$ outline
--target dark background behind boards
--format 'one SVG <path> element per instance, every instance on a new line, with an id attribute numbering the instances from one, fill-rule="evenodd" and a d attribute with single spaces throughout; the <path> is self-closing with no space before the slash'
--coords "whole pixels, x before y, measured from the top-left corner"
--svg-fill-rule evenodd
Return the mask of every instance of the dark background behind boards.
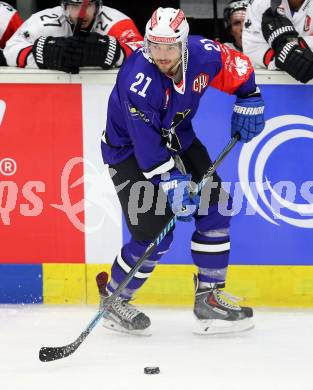
<path id="1" fill-rule="evenodd" d="M 144 34 L 145 26 L 148 20 L 151 16 L 154 10 L 159 7 L 167 7 L 180 8 L 180 0 L 157 0 L 142 1 L 120 0 L 104 0 L 105 5 L 119 10 L 127 15 L 134 20 L 141 33 Z M 213 19 L 202 19 L 188 18 L 190 25 L 190 33 L 193 34 L 202 35 L 211 39 L 216 39 L 216 37 L 220 37 L 221 43 L 228 39 L 223 27 L 223 23 L 222 19 L 218 19 L 218 31 L 216 32 L 215 24 Z M 41 10 L 59 5 L 61 1 L 55 0 L 37 0 L 37 11 Z M 16 7 L 16 1 L 12 0 L 7 0 L 5 1 L 15 7 Z"/>

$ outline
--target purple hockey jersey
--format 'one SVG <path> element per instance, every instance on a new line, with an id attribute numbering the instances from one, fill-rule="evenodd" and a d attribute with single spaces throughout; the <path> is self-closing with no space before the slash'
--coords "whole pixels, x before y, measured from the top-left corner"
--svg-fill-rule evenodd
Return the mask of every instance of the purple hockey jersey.
<path id="1" fill-rule="evenodd" d="M 116 164 L 134 154 L 140 168 L 147 179 L 151 179 L 155 175 L 161 174 L 168 171 L 174 167 L 173 153 L 186 150 L 191 144 L 195 137 L 191 122 L 198 108 L 201 97 L 209 86 L 240 96 L 246 95 L 256 90 L 254 71 L 248 57 L 221 44 L 199 36 L 189 36 L 188 45 L 189 56 L 184 91 L 168 77 L 160 72 L 157 67 L 144 56 L 141 49 L 134 53 L 123 65 L 118 74 L 116 84 L 110 96 L 108 107 L 107 124 L 101 142 L 103 161 L 109 164 Z"/>

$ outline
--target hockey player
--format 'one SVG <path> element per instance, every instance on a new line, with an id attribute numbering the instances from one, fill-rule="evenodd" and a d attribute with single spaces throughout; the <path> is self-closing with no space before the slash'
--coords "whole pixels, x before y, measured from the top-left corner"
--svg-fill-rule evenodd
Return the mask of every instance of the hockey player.
<path id="1" fill-rule="evenodd" d="M 5 58 L 3 54 L 3 49 L 7 41 L 14 33 L 23 22 L 19 14 L 13 7 L 8 4 L 4 2 L 0 1 L 0 19 L 1 23 L 0 28 L 0 66 L 5 66 L 6 64 Z"/>
<path id="2" fill-rule="evenodd" d="M 233 135 L 239 132 L 242 142 L 248 142 L 264 129 L 263 100 L 255 83 L 254 73 L 248 58 L 242 54 L 218 43 L 199 36 L 188 36 L 189 26 L 182 10 L 170 8 L 157 8 L 146 26 L 144 47 L 126 61 L 118 74 L 117 81 L 109 100 L 106 130 L 103 135 L 101 145 L 104 162 L 110 165 L 112 176 L 132 238 L 123 247 L 113 264 L 110 281 L 107 287 L 108 294 L 113 292 L 153 240 L 175 213 L 179 219 L 188 221 L 194 217 L 195 227 L 191 243 L 191 254 L 198 271 L 195 281 L 195 299 L 194 312 L 199 322 L 200 332 L 209 333 L 248 329 L 251 325 L 252 309 L 228 300 L 222 290 L 225 282 L 230 246 L 229 231 L 230 215 L 220 215 L 218 208 L 221 179 L 215 173 L 210 199 L 202 199 L 206 204 L 206 210 L 198 213 L 199 197 L 190 197 L 188 188 L 191 180 L 198 182 L 211 163 L 207 150 L 197 137 L 192 127 L 191 121 L 197 111 L 200 98 L 209 86 L 237 96 L 232 116 L 231 131 Z M 135 333 L 149 333 L 150 319 L 128 301 L 149 277 L 161 256 L 168 251 L 173 238 L 173 231 L 170 231 L 123 291 L 120 297 L 113 303 L 104 319 L 104 325 L 113 329 Z M 145 195 L 150 192 L 153 205 L 149 210 L 134 217 L 133 212 L 136 202 L 133 189 L 146 188 Z M 162 214 L 157 207 L 164 190 L 168 205 Z M 227 326 L 218 327 L 219 322 Z"/>
<path id="3" fill-rule="evenodd" d="M 83 0 L 62 0 L 60 6 L 41 11 L 31 16 L 13 36 L 7 44 L 4 52 L 8 65 L 29 68 L 52 69 L 72 73 L 79 73 L 79 67 L 94 66 L 106 69 L 120 66 L 123 62 L 134 50 L 142 45 L 142 38 L 133 21 L 121 12 L 103 5 L 101 0 L 89 0 L 79 34 L 75 30 Z"/>
<path id="4" fill-rule="evenodd" d="M 227 5 L 224 10 L 223 17 L 224 15 L 224 23 L 226 30 L 232 41 L 224 43 L 226 45 L 231 48 L 242 52 L 242 33 L 245 17 L 246 11 L 249 1 L 247 0 L 231 0 Z"/>
<path id="5" fill-rule="evenodd" d="M 243 34 L 243 47 L 244 53 L 248 55 L 256 67 L 266 68 L 270 70 L 280 69 L 288 73 L 297 80 L 305 83 L 313 78 L 313 4 L 311 0 L 255 0 L 248 6 Z"/>

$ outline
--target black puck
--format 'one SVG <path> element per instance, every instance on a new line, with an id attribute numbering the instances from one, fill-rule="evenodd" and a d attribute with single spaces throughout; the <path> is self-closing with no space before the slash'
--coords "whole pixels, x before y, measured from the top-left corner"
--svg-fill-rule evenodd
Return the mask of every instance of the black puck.
<path id="1" fill-rule="evenodd" d="M 147 374 L 159 374 L 160 372 L 160 368 L 158 367 L 145 367 L 144 369 L 144 373 Z"/>

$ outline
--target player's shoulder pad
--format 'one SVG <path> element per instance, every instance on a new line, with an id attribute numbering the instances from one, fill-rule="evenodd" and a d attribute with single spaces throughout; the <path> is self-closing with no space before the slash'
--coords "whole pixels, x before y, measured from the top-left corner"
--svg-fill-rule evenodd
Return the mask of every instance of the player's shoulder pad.
<path id="1" fill-rule="evenodd" d="M 131 19 L 129 17 L 120 11 L 116 9 L 106 6 L 102 5 L 104 6 L 100 6 L 97 16 L 103 18 L 106 22 L 108 25 L 114 24 L 122 20 L 129 19 Z"/>
<path id="2" fill-rule="evenodd" d="M 55 19 L 66 20 L 63 8 L 61 6 L 57 6 L 52 8 L 48 8 L 33 14 L 27 21 L 37 22 L 40 25 L 44 26 L 47 24 L 48 20 L 49 18 L 52 25 L 52 20 Z"/>
<path id="3" fill-rule="evenodd" d="M 250 2 L 248 6 L 248 11 L 252 10 L 253 14 L 258 15 L 262 18 L 262 14 L 271 6 L 271 0 L 250 0 Z"/>
<path id="4" fill-rule="evenodd" d="M 118 84 L 132 101 L 136 101 L 143 105 L 148 105 L 156 109 L 160 107 L 162 103 L 162 96 L 163 86 L 161 74 L 155 65 L 149 62 L 149 60 L 145 58 L 142 52 L 142 49 L 139 49 L 125 61 L 118 75 Z"/>
<path id="5" fill-rule="evenodd" d="M 8 20 L 9 20 L 12 18 L 16 11 L 16 9 L 4 2 L 0 2 L 0 16 L 1 24 L 6 24 Z"/>
<path id="6" fill-rule="evenodd" d="M 64 31 L 64 25 L 67 23 L 62 6 L 57 6 L 57 7 L 45 9 L 34 14 L 23 23 L 20 29 L 20 34 L 22 34 L 24 39 L 26 39 L 32 42 L 36 40 L 39 36 L 62 36 Z"/>
<path id="7" fill-rule="evenodd" d="M 220 54 L 221 51 L 220 44 L 217 42 L 199 35 L 190 35 L 188 39 L 188 44 L 189 56 L 197 58 L 197 62 L 202 64 L 206 64 L 216 62 L 220 62 L 221 55 Z"/>

